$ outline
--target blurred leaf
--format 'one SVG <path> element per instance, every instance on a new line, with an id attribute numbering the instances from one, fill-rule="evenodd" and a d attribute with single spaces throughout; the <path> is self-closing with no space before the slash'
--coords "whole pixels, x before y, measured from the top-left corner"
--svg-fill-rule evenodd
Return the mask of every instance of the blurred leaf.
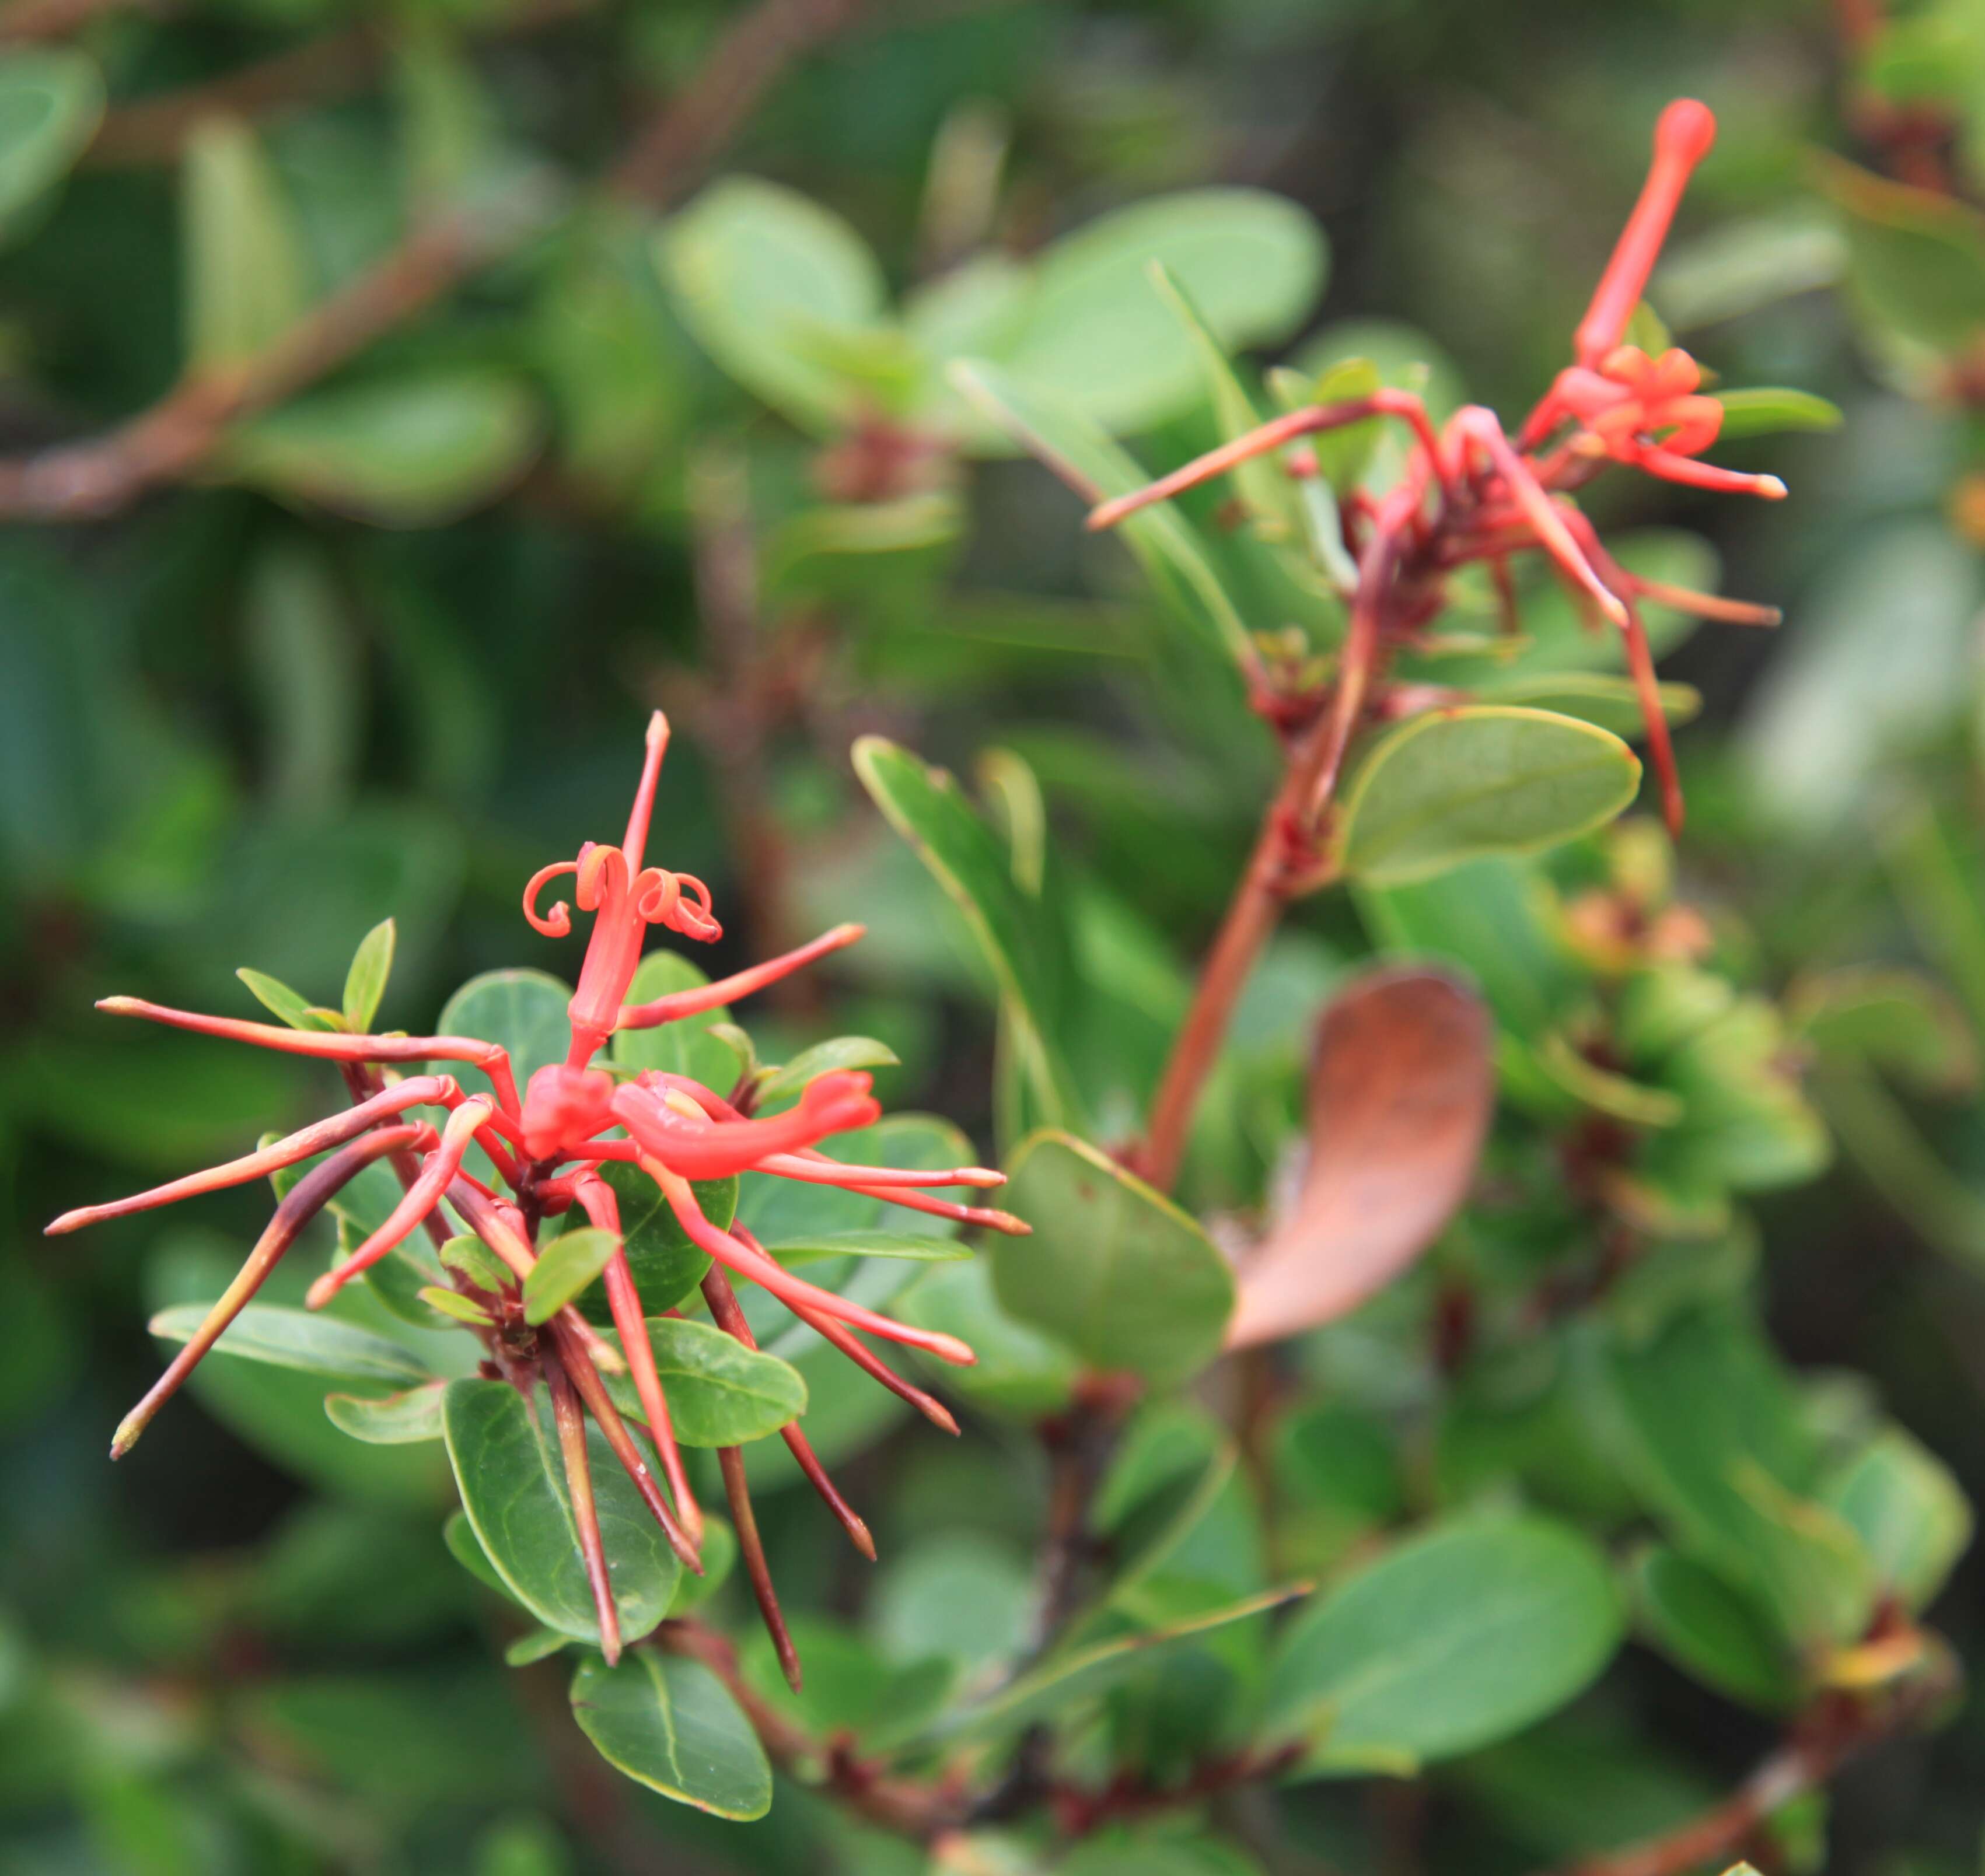
<path id="1" fill-rule="evenodd" d="M 1162 1626 L 1055 1653 L 980 1700 L 952 1709 L 935 1730 L 939 1737 L 1016 1730 L 1043 1717 L 1066 1712 L 1127 1677 L 1171 1647 L 1191 1643 L 1215 1630 L 1263 1615 L 1308 1591 L 1306 1585 L 1298 1585 L 1266 1592 Z"/>
<path id="2" fill-rule="evenodd" d="M 1372 885 L 1396 884 L 1424 878 L 1484 854 L 1532 851 L 1557 844 L 1603 825 L 1629 805 L 1639 785 L 1640 763 L 1619 739 L 1591 725 L 1541 711 L 1512 708 L 1467 707 L 1429 713 L 1385 735 L 1352 776 L 1342 809 L 1338 840 L 1345 872 Z"/>
<path id="3" fill-rule="evenodd" d="M 1825 1501 L 1859 1535 L 1873 1561 L 1883 1586 L 1912 1611 L 1920 1611 L 1935 1598 L 1954 1566 L 1970 1545 L 1974 1522 L 1971 1505 L 1950 1470 L 1902 1428 L 1892 1426 L 1831 1476 L 1823 1492 Z"/>
<path id="4" fill-rule="evenodd" d="M 82 52 L 60 46 L 10 48 L 0 62 L 0 237 L 10 237 L 18 232 L 27 211 L 68 171 L 96 134 L 103 110 L 103 83 L 96 64 Z"/>
<path id="5" fill-rule="evenodd" d="M 259 554 L 250 569 L 244 610 L 247 667 L 260 697 L 269 798 L 290 810 L 326 814 L 341 806 L 349 794 L 363 728 L 360 661 L 354 655 L 355 636 L 327 561 L 314 548 L 286 540 Z"/>
<path id="6" fill-rule="evenodd" d="M 1150 479 L 1137 462 L 1077 408 L 1026 387 L 986 361 L 974 359 L 955 364 L 950 374 L 954 384 L 989 423 L 999 425 L 1093 503 L 1139 489 Z M 1204 545 L 1174 504 L 1159 504 L 1128 517 L 1116 529 L 1155 589 L 1172 608 L 1244 667 L 1255 655 L 1248 632 Z"/>
<path id="7" fill-rule="evenodd" d="M 1474 686 L 1474 695 L 1484 703 L 1528 706 L 1584 721 L 1627 740 L 1640 740 L 1646 733 L 1637 690 L 1631 678 L 1604 673 L 1573 672 L 1555 676 L 1521 675 Z M 1691 686 L 1664 683 L 1657 686 L 1663 716 L 1672 727 L 1694 721 L 1701 710 L 1702 695 Z"/>
<path id="8" fill-rule="evenodd" d="M 1023 326 L 998 355 L 1003 369 L 1030 391 L 1066 403 L 1113 434 L 1144 429 L 1194 401 L 1201 385 L 1197 348 L 1151 284 L 1147 269 L 1159 264 L 1198 308 L 1207 331 L 1224 346 L 1232 349 L 1286 337 L 1309 310 L 1322 287 L 1326 253 L 1322 233 L 1306 212 L 1284 198 L 1248 189 L 1205 189 L 1161 196 L 1108 213 L 1050 245 L 1040 256 Z"/>
<path id="9" fill-rule="evenodd" d="M 183 178 L 187 367 L 194 373 L 223 371 L 262 352 L 287 333 L 306 311 L 310 300 L 294 213 L 253 130 L 234 119 L 211 116 L 196 124 L 186 145 Z"/>
<path id="10" fill-rule="evenodd" d="M 1849 283 L 1866 315 L 1881 334 L 1892 334 L 1939 354 L 1955 355 L 1967 347 L 1985 322 L 1985 216 L 1955 197 L 1885 180 L 1836 157 L 1821 159 L 1820 185 L 1846 216 Z"/>
<path id="11" fill-rule="evenodd" d="M 909 844 L 965 918 L 993 974 L 1022 1055 L 1023 1069 L 1037 1110 L 1057 1121 L 1070 1116 L 1072 1097 L 1056 1044 L 1058 1003 L 1036 911 L 1015 882 L 1006 855 L 982 818 L 966 800 L 955 778 L 880 737 L 867 736 L 855 744 L 853 759 L 857 774 L 892 827 Z"/>
<path id="12" fill-rule="evenodd" d="M 621 1247 L 620 1237 L 610 1230 L 589 1227 L 569 1230 L 544 1244 L 522 1287 L 525 1321 L 534 1326 L 544 1324 L 594 1281 Z"/>
<path id="13" fill-rule="evenodd" d="M 1264 1724 L 1271 1737 L 1305 1741 L 1308 1774 L 1383 1771 L 1399 1775 L 1513 1733 L 1570 1701 L 1603 1670 L 1620 1642 L 1624 1623 L 1621 1599 L 1604 1554 L 1575 1529 L 1541 1517 L 1471 1518 L 1435 1528 L 1401 1545 L 1336 1586 L 1281 1636 L 1271 1666 Z"/>
<path id="14" fill-rule="evenodd" d="M 787 1362 L 754 1350 L 707 1323 L 658 1317 L 647 1321 L 647 1329 L 679 1443 L 692 1447 L 731 1447 L 764 1438 L 806 1413 L 807 1384 Z M 632 1383 L 626 1377 L 609 1377 L 607 1386 L 623 1411 L 640 1417 L 642 1409 Z"/>
<path id="15" fill-rule="evenodd" d="M 855 231 L 828 210 L 793 190 L 751 177 L 733 176 L 713 184 L 665 225 L 657 240 L 657 258 L 686 324 L 714 359 L 741 383 L 796 421 L 815 430 L 828 429 L 852 415 L 862 399 L 862 387 L 806 343 L 810 337 L 857 336 L 882 328 L 887 316 L 884 286 L 876 260 Z"/>
<path id="16" fill-rule="evenodd" d="M 507 1590 L 546 1626 L 583 1640 L 598 1642 L 597 1619 L 576 1530 L 548 1397 L 542 1389 L 530 1400 L 505 1381 L 469 1379 L 452 1382 L 443 1397 L 444 1433 L 463 1505 L 475 1535 Z M 681 1568 L 658 1525 L 595 1425 L 587 1421 L 587 1441 L 592 1483 L 623 1639 L 630 1644 L 653 1629 L 666 1611 Z"/>
<path id="17" fill-rule="evenodd" d="M 895 1311 L 902 1321 L 925 1330 L 952 1334 L 968 1341 L 979 1358 L 971 1368 L 945 1369 L 945 1388 L 990 1411 L 1031 1421 L 1063 1408 L 1070 1396 L 1079 1366 L 1073 1354 L 1054 1338 L 1015 1318 L 1000 1306 L 989 1257 L 933 1269 L 898 1300 Z"/>
<path id="18" fill-rule="evenodd" d="M 997 1294 L 1006 1308 L 1073 1347 L 1090 1365 L 1107 1371 L 1129 1371 L 1160 1387 L 1181 1384 L 1218 1354 L 1234 1307 L 1234 1281 L 1226 1261 L 1194 1220 L 1093 1146 L 1063 1133 L 1040 1132 L 1022 1143 L 1012 1160 L 1007 1206 L 1034 1227 L 1029 1237 L 1006 1240 L 992 1260 Z"/>
<path id="19" fill-rule="evenodd" d="M 395 922 L 390 917 L 370 930 L 356 949 L 344 988 L 342 1005 L 346 1028 L 356 1033 L 369 1033 L 391 973 L 397 933 Z"/>
<path id="20" fill-rule="evenodd" d="M 441 1411 L 444 1383 L 435 1381 L 374 1400 L 337 1393 L 325 1397 L 325 1411 L 334 1425 L 356 1439 L 374 1445 L 401 1445 L 442 1438 Z"/>
<path id="21" fill-rule="evenodd" d="M 1839 407 L 1811 393 L 1782 388 L 1758 388 L 1718 393 L 1716 398 L 1725 411 L 1718 441 L 1735 440 L 1754 435 L 1795 431 L 1829 431 L 1838 428 L 1845 420 Z"/>
<path id="22" fill-rule="evenodd" d="M 603 1757 L 627 1776 L 671 1799 L 726 1818 L 746 1821 L 764 1816 L 771 1805 L 771 1773 L 756 1734 L 733 1697 L 710 1671 L 698 1663 L 639 1649 L 612 1670 L 595 1656 L 583 1659 L 572 1682 L 570 1696 L 574 1717 Z"/>
<path id="23" fill-rule="evenodd" d="M 431 1371 L 401 1346 L 327 1316 L 266 1304 L 250 1304 L 244 1307 L 214 1345 L 214 1353 L 344 1379 L 386 1382 L 405 1386 L 430 1381 Z M 195 1303 L 176 1305 L 154 1314 L 147 1327 L 152 1334 L 169 1341 L 186 1342 L 196 1334 L 212 1306 Z"/>
<path id="24" fill-rule="evenodd" d="M 1801 1693 L 1801 1680 L 1780 1630 L 1752 1595 L 1681 1551 L 1654 1545 L 1637 1559 L 1634 1577 L 1639 1616 L 1651 1642 L 1694 1677 L 1730 1697 L 1772 1713 L 1790 1709 Z"/>
<path id="25" fill-rule="evenodd" d="M 536 401 L 522 382 L 492 371 L 464 369 L 316 391 L 231 429 L 216 461 L 228 478 L 297 502 L 392 527 L 433 527 L 458 518 L 494 498 L 517 479 L 539 448 L 541 426 Z"/>
<path id="26" fill-rule="evenodd" d="M 1978 1049 L 1961 1010 L 1940 987 L 1924 976 L 1900 968 L 1869 964 L 1842 967 L 1799 979 L 1787 999 L 1787 1016 L 1795 1032 L 1822 1050 L 1887 1070 L 1909 1087 L 1927 1094 L 1958 1095 L 1975 1088 L 1980 1072 Z"/>

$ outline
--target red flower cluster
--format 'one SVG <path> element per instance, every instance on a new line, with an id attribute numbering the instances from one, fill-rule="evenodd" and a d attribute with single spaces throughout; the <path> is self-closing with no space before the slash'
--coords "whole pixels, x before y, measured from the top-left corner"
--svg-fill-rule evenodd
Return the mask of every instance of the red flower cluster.
<path id="1" fill-rule="evenodd" d="M 1776 612 L 1641 580 L 1617 565 L 1568 496 L 1608 460 L 1678 483 L 1780 499 L 1786 492 L 1778 478 L 1728 472 L 1696 460 L 1719 435 L 1723 407 L 1700 391 L 1701 370 L 1686 352 L 1673 347 L 1655 358 L 1623 341 L 1692 172 L 1714 143 L 1715 120 L 1706 106 L 1686 99 L 1669 105 L 1657 126 L 1651 173 L 1575 336 L 1576 362 L 1560 374 L 1511 441 L 1494 413 L 1479 405 L 1459 410 L 1438 432 L 1419 398 L 1396 390 L 1297 411 L 1268 423 L 1141 490 L 1098 505 L 1090 520 L 1098 529 L 1301 438 L 1382 415 L 1403 419 L 1416 439 L 1400 484 L 1375 502 L 1355 493 L 1343 505 L 1345 542 L 1359 569 L 1335 695 L 1335 754 L 1322 770 L 1318 799 L 1326 799 L 1386 646 L 1407 641 L 1439 606 L 1441 580 L 1465 563 L 1489 562 L 1507 600 L 1507 561 L 1522 552 L 1543 551 L 1580 599 L 1623 632 L 1671 828 L 1679 831 L 1683 801 L 1637 603 L 1644 597 L 1728 622 L 1775 623 Z M 1293 475 L 1315 474 L 1314 459 L 1293 452 L 1285 465 Z"/>
<path id="2" fill-rule="evenodd" d="M 895 1374 L 854 1335 L 857 1330 L 962 1364 L 976 1357 L 957 1338 L 904 1325 L 790 1274 L 742 1227 L 720 1228 L 700 1206 L 691 1183 L 751 1171 L 848 1190 L 962 1223 L 1017 1234 L 1028 1227 L 1006 1213 L 939 1198 L 922 1187 L 995 1187 L 1005 1176 L 979 1166 L 927 1173 L 842 1163 L 818 1150 L 821 1140 L 870 1126 L 881 1116 L 865 1073 L 832 1072 L 808 1084 L 794 1109 L 768 1119 L 751 1119 L 716 1092 L 685 1076 L 651 1071 L 625 1080 L 589 1064 L 616 1031 L 653 1027 L 712 1009 L 760 989 L 862 935 L 861 926 L 844 925 L 789 953 L 717 982 L 638 1005 L 624 1002 L 650 924 L 707 941 L 720 935 L 703 883 L 642 862 L 669 727 L 657 712 L 626 831 L 619 847 L 586 844 L 576 860 L 542 870 L 526 887 L 523 908 L 533 928 L 553 937 L 570 933 L 571 915 L 563 902 L 541 917 L 535 901 L 548 878 L 573 873 L 578 908 L 595 916 L 578 988 L 568 1008 L 572 1042 L 566 1062 L 539 1069 L 519 1099 L 507 1051 L 474 1038 L 319 1033 L 173 1010 L 126 997 L 105 998 L 99 1008 L 341 1064 L 353 1107 L 230 1162 L 126 1199 L 67 1212 L 47 1227 L 50 1234 L 252 1180 L 329 1153 L 291 1190 L 228 1290 L 116 1434 L 112 1456 L 122 1456 L 252 1297 L 303 1227 L 363 1166 L 388 1156 L 401 1177 L 405 1194 L 385 1223 L 308 1291 L 316 1308 L 425 1224 L 439 1243 L 450 1234 L 438 1218 L 444 1201 L 509 1273 L 504 1294 L 475 1297 L 490 1314 L 488 1369 L 527 1385 L 541 1374 L 552 1389 L 575 1508 L 591 1504 L 579 1402 L 593 1415 L 684 1562 L 697 1569 L 703 1521 L 683 1468 L 623 1245 L 604 1268 L 605 1293 L 668 1494 L 664 1498 L 599 1376 L 622 1361 L 569 1304 L 533 1334 L 520 1333 L 522 1286 L 536 1260 L 532 1220 L 579 1205 L 593 1224 L 620 1236 L 617 1199 L 598 1170 L 607 1160 L 632 1163 L 653 1180 L 687 1234 L 714 1260 L 704 1294 L 718 1327 L 750 1344 L 752 1337 L 724 1272 L 756 1282 L 871 1374 L 950 1431 L 957 1428 L 942 1404 Z M 724 1455 L 724 1479 L 755 1589 L 791 1674 L 798 1671 L 756 1542 L 736 1454 Z M 802 1468 L 866 1555 L 875 1554 L 865 1527 L 834 1489 L 796 1424 L 781 1433 Z M 618 1655 L 617 1624 L 603 1555 L 580 1520 L 606 1654 Z M 465 1094 L 452 1076 L 425 1072 L 388 1080 L 392 1065 L 469 1063 L 488 1076 L 494 1096 Z M 462 1165 L 472 1140 L 487 1152 L 502 1183 L 489 1186 Z M 448 1110 L 441 1127 L 408 1116 L 424 1106 Z"/>

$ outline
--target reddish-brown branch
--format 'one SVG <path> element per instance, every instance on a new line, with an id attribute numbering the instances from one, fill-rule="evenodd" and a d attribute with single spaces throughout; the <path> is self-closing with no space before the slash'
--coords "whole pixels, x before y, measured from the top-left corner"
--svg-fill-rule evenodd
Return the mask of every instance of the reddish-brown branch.
<path id="1" fill-rule="evenodd" d="M 1558 1876 L 1682 1876 L 1699 1868 L 1722 1865 L 1743 1854 L 1774 1812 L 1796 1797 L 1825 1784 L 1858 1754 L 1899 1732 L 1942 1703 L 1950 1690 L 1948 1674 L 1933 1672 L 1885 1701 L 1869 1701 L 1839 1695 L 1825 1697 L 1796 1724 L 1786 1743 L 1763 1761 L 1730 1796 L 1673 1830 L 1617 1850 L 1604 1852 L 1567 1867 Z"/>
<path id="2" fill-rule="evenodd" d="M 0 8 L 0 42 L 45 42 L 69 37 L 100 15 L 122 9 L 133 3 L 133 0 L 9 0 L 9 4 Z M 163 3 L 145 5 L 143 10 L 160 14 L 166 10 Z"/>
<path id="3" fill-rule="evenodd" d="M 1314 857 L 1303 831 L 1320 778 L 1337 750 L 1335 721 L 1325 713 L 1305 731 L 1291 753 L 1282 784 L 1265 816 L 1255 846 L 1201 972 L 1191 1006 L 1176 1037 L 1150 1113 L 1144 1141 L 1134 1159 L 1137 1171 L 1161 1190 L 1168 1190 L 1177 1178 L 1201 1090 L 1216 1061 L 1231 1014 L 1261 951 L 1277 925 L 1294 881 Z"/>

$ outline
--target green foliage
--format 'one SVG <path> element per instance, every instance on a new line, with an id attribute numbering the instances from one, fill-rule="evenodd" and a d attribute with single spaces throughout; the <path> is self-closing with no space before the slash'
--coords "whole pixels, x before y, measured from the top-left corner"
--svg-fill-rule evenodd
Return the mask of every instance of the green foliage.
<path id="1" fill-rule="evenodd" d="M 1984 1460 L 1967 1364 L 1985 1262 L 1985 46 L 1971 0 L 1872 8 L 1829 56 L 1817 8 L 717 7 L 361 17 L 335 1 L 15 8 L 0 61 L 0 1865 L 26 1870 L 588 1876 L 610 1864 L 735 1872 L 1251 1876 L 1271 1867 L 1943 1870 L 1968 1854 L 1975 1758 L 1962 1723 L 1930 1748 L 1978 1653 L 1967 1554 Z M 509 1050 L 518 1086 L 572 1053 L 571 986 L 603 915 L 569 881 L 562 940 L 519 918 L 535 868 L 618 837 L 642 720 L 658 701 L 673 737 L 646 861 L 708 886 L 717 939 L 651 925 L 625 1000 L 639 1005 L 858 920 L 868 928 L 802 975 L 676 1022 L 616 1033 L 592 1066 L 683 1078 L 789 1128 L 805 1090 L 835 1071 L 870 1072 L 892 1113 L 816 1146 L 829 1159 L 925 1172 L 1003 1164 L 1003 1190 L 942 1189 L 1032 1227 L 1024 1236 L 747 1171 L 698 1183 L 703 1213 L 754 1235 L 791 1278 L 966 1345 L 969 1366 L 863 1336 L 917 1402 L 857 1367 L 770 1293 L 734 1274 L 750 1338 L 720 1327 L 710 1258 L 636 1164 L 600 1161 L 704 1532 L 686 1569 L 596 1425 L 586 1435 L 625 1653 L 600 1640 L 569 1482 L 537 1363 L 566 1304 L 620 1414 L 643 1424 L 573 1156 L 529 1170 L 472 1149 L 464 1174 L 516 1203 L 479 1237 L 445 1210 L 317 1311 L 310 1282 L 385 1222 L 404 1190 L 373 1164 L 309 1223 L 141 1447 L 106 1472 L 115 1413 L 191 1335 L 280 1199 L 321 1160 L 44 1241 L 55 1216 L 265 1143 L 424 1069 L 492 1095 L 474 1066 L 330 1064 L 109 1015 L 92 998 L 267 1018 L 300 1041 L 400 1027 Z M 1516 435 L 1638 188 L 1660 99 L 1698 86 L 1724 119 L 1627 338 L 1688 347 L 1722 427 L 1701 461 L 1784 476 L 1790 499 L 1679 490 L 1594 455 L 1569 421 L 1532 455 L 1638 592 L 1691 819 L 1678 844 L 1634 814 L 1649 732 L 1620 635 L 1529 538 L 1475 458 L 1446 465 L 1473 491 L 1458 529 L 1428 488 L 1339 783 L 1268 810 L 1357 656 L 1352 599 L 1414 433 L 1392 413 L 1288 439 L 1097 534 L 1081 512 L 1249 435 L 1261 421 L 1382 389 L 1422 397 L 1432 422 L 1476 401 Z M 1408 1024 L 1337 1045 L 1359 984 L 1432 961 L 1493 1049 L 1496 1106 L 1432 1207 L 1441 1111 L 1421 1098 L 1462 1054 Z M 1340 1297 L 1386 1221 L 1439 1210 L 1356 1307 L 1232 1350 L 1263 1247 Z M 1249 953 L 1221 988 L 1174 1166 L 1154 1149 L 1207 959 Z M 1821 1778 L 1741 1840 L 1713 1825 L 1758 1750 Z M 1721 618 L 1719 555 L 1786 616 L 1775 637 Z M 756 1616 L 764 1569 L 804 1667 L 797 1693 Z M 872 1572 L 801 1478 L 826 1467 Z"/>

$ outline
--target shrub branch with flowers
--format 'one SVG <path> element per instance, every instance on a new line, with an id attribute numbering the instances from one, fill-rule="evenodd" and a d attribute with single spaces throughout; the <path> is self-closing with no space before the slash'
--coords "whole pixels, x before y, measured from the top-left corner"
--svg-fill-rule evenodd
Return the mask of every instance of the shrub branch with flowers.
<path id="1" fill-rule="evenodd" d="M 667 279 L 717 363 L 828 440 L 823 554 L 900 553 L 948 509 L 958 460 L 1014 438 L 1072 485 L 1137 558 L 1179 632 L 1165 652 L 1214 715 L 1238 696 L 1275 751 L 1251 851 L 1190 985 L 1054 836 L 1037 767 L 1013 750 L 988 760 L 984 813 L 948 774 L 879 734 L 855 743 L 855 774 L 940 891 L 998 1013 L 993 1099 L 1004 1170 L 982 1167 L 945 1123 L 883 1114 L 870 1089 L 882 1044 L 842 1036 L 767 1066 L 728 1006 L 855 945 L 854 924 L 714 982 L 647 935 L 721 935 L 704 883 L 646 861 L 669 725 L 656 714 L 625 834 L 532 877 L 522 913 L 549 940 L 593 918 L 576 991 L 534 972 L 492 972 L 458 991 L 429 1036 L 372 1032 L 395 942 L 389 922 L 361 945 L 338 1010 L 244 970 L 274 1025 L 109 997 L 106 1012 L 338 1066 L 352 1105 L 223 1165 L 58 1217 L 52 1233 L 270 1178 L 275 1213 L 231 1283 L 151 1321 L 178 1352 L 113 1439 L 119 1457 L 210 1357 L 338 1378 L 327 1417 L 361 1443 L 445 1445 L 461 1502 L 447 1545 L 514 1612 L 513 1666 L 573 1649 L 572 1714 L 606 1760 L 661 1794 L 733 1821 L 765 1814 L 776 1770 L 833 1799 L 858 1854 L 878 1828 L 955 1871 L 1089 1868 L 1083 1854 L 1210 1844 L 1254 1787 L 1355 1777 L 1407 1779 L 1567 1727 L 1629 1636 L 1783 1734 L 1737 1792 L 1576 1866 L 1590 1876 L 1660 1876 L 1791 1841 L 1799 1806 L 1862 1750 L 1940 1713 L 1956 1685 L 1951 1653 L 1920 1617 L 1968 1541 L 1970 1510 L 1941 1465 L 1879 1415 L 1830 1424 L 1768 1350 L 1748 1299 L 1756 1244 L 1743 1196 L 1810 1178 L 1829 1152 L 1799 1059 L 1865 1013 L 1850 985 L 1784 1009 L 1744 982 L 1739 947 L 1675 884 L 1683 797 L 1668 726 L 1694 700 L 1655 676 L 1656 650 L 1684 619 L 1775 623 L 1598 529 L 1577 498 L 1610 465 L 1707 492 L 1782 498 L 1781 482 L 1705 461 L 1731 408 L 1644 304 L 1651 275 L 1715 120 L 1687 99 L 1661 114 L 1651 170 L 1557 378 L 1513 433 L 1483 404 L 1443 410 L 1363 357 L 1258 378 L 1230 353 L 1258 330 L 1181 245 L 1126 236 L 1222 440 L 1155 478 L 1109 433 L 1137 426 L 986 345 L 1012 308 L 923 316 L 924 356 L 885 324 L 778 352 L 724 313 L 737 253 L 785 242 L 791 276 L 848 284 L 840 239 L 761 193 L 715 190 L 671 232 Z M 1026 1616 L 986 1649 L 884 1663 L 831 1625 L 783 1614 L 753 1496 L 801 1474 L 865 1559 L 878 1545 L 824 1466 L 862 1415 L 821 1354 L 951 1435 L 960 1411 L 1037 1445 L 1050 1479 Z M 1336 978 L 1301 1053 L 1248 1023 L 1290 906 L 1339 887 L 1378 960 Z M 257 1295 L 324 1213 L 338 1242 L 297 1309 Z M 770 1660 L 722 1612 L 734 1563 L 762 1620 Z M 1650 750 L 1664 821 L 1621 820 L 1642 780 L 1632 739 Z M 1753 427 L 1797 394 L 1746 393 Z"/>

